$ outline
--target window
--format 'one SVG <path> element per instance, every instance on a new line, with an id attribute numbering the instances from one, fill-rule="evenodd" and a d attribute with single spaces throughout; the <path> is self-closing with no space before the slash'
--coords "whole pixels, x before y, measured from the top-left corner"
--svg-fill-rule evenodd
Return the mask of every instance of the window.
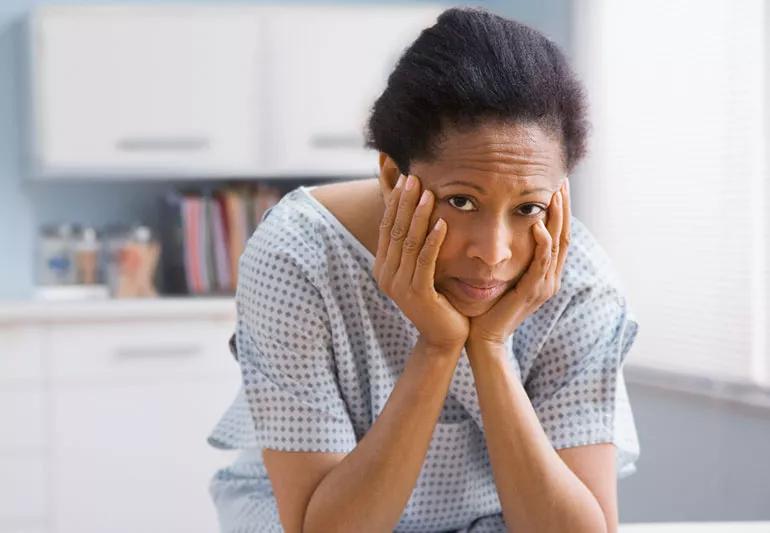
<path id="1" fill-rule="evenodd" d="M 625 283 L 629 300 L 640 323 L 639 335 L 628 359 L 628 365 L 770 387 L 770 355 L 767 338 L 770 292 L 768 257 L 770 226 L 770 200 L 766 162 L 768 111 L 768 10 L 761 0 L 639 0 L 631 1 L 597 0 L 575 4 L 574 66 L 587 87 L 593 127 L 589 155 L 574 179 L 575 211 L 604 246 Z"/>

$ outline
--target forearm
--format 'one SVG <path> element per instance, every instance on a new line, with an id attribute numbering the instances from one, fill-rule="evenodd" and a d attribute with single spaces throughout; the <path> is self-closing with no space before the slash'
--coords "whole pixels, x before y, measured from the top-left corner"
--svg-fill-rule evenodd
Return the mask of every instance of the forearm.
<path id="1" fill-rule="evenodd" d="M 440 353 L 424 345 L 420 339 L 413 349 L 404 369 L 382 411 L 367 433 L 352 451 L 324 477 L 312 496 L 307 509 L 303 530 L 307 532 L 348 531 L 392 531 L 398 523 L 418 478 L 461 351 L 462 345 L 450 353 Z"/>
<path id="2" fill-rule="evenodd" d="M 561 459 L 552 446 L 539 421 L 526 392 L 502 349 L 493 350 L 486 346 L 467 348 L 474 376 L 490 460 L 505 521 L 509 530 L 547 532 L 606 532 L 606 521 L 600 505 L 591 492 Z"/>

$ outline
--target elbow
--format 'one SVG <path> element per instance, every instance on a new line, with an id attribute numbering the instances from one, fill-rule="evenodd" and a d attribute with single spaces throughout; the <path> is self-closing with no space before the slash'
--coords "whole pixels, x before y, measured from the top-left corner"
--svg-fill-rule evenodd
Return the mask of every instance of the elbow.
<path id="1" fill-rule="evenodd" d="M 599 516 L 594 517 L 594 519 L 581 530 L 587 533 L 617 533 L 617 527 L 612 528 L 612 524 L 609 523 L 603 514 L 604 513 L 599 513 Z"/>
<path id="2" fill-rule="evenodd" d="M 583 528 L 580 530 L 586 533 L 617 533 L 617 526 L 609 523 L 603 515 L 603 513 L 599 513 L 601 514 L 593 520 Z"/>
<path id="3" fill-rule="evenodd" d="M 584 533 L 617 533 L 618 529 L 617 524 L 613 524 L 607 521 L 602 512 L 597 515 L 586 513 L 577 527 L 574 519 L 568 523 L 562 524 L 558 527 L 554 529 L 554 532 L 572 531 Z"/>

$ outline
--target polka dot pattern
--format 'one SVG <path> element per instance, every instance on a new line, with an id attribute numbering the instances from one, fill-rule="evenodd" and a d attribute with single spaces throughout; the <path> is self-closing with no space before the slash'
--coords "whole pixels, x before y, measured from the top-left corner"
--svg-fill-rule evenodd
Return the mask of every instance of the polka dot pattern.
<path id="1" fill-rule="evenodd" d="M 261 448 L 291 451 L 350 452 L 364 436 L 386 404 L 419 334 L 394 302 L 381 293 L 371 273 L 375 257 L 304 187 L 300 186 L 267 211 L 240 259 L 237 295 L 237 326 L 231 347 L 242 371 L 242 388 L 209 437 L 211 446 L 243 449 L 237 462 L 215 473 L 209 488 L 219 514 L 222 531 L 281 531 L 274 496 L 261 459 Z M 559 292 L 522 323 L 507 343 L 510 364 L 522 382 L 548 438 L 556 449 L 601 442 L 615 443 L 619 478 L 633 473 L 639 453 L 638 439 L 622 373 L 623 363 L 639 327 L 623 295 L 623 287 L 607 256 L 585 226 L 572 216 L 572 238 Z M 471 368 L 463 350 L 415 487 L 395 531 L 458 531 L 475 533 L 505 530 L 484 436 L 484 430 Z"/>

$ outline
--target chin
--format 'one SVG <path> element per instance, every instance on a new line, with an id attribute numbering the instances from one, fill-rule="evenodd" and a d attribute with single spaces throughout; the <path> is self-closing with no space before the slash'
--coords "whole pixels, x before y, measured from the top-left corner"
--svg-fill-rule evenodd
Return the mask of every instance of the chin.
<path id="1" fill-rule="evenodd" d="M 455 308 L 461 313 L 467 317 L 471 318 L 482 315 L 492 307 L 496 300 L 480 302 L 470 302 L 462 300 L 449 291 L 440 291 Z"/>

